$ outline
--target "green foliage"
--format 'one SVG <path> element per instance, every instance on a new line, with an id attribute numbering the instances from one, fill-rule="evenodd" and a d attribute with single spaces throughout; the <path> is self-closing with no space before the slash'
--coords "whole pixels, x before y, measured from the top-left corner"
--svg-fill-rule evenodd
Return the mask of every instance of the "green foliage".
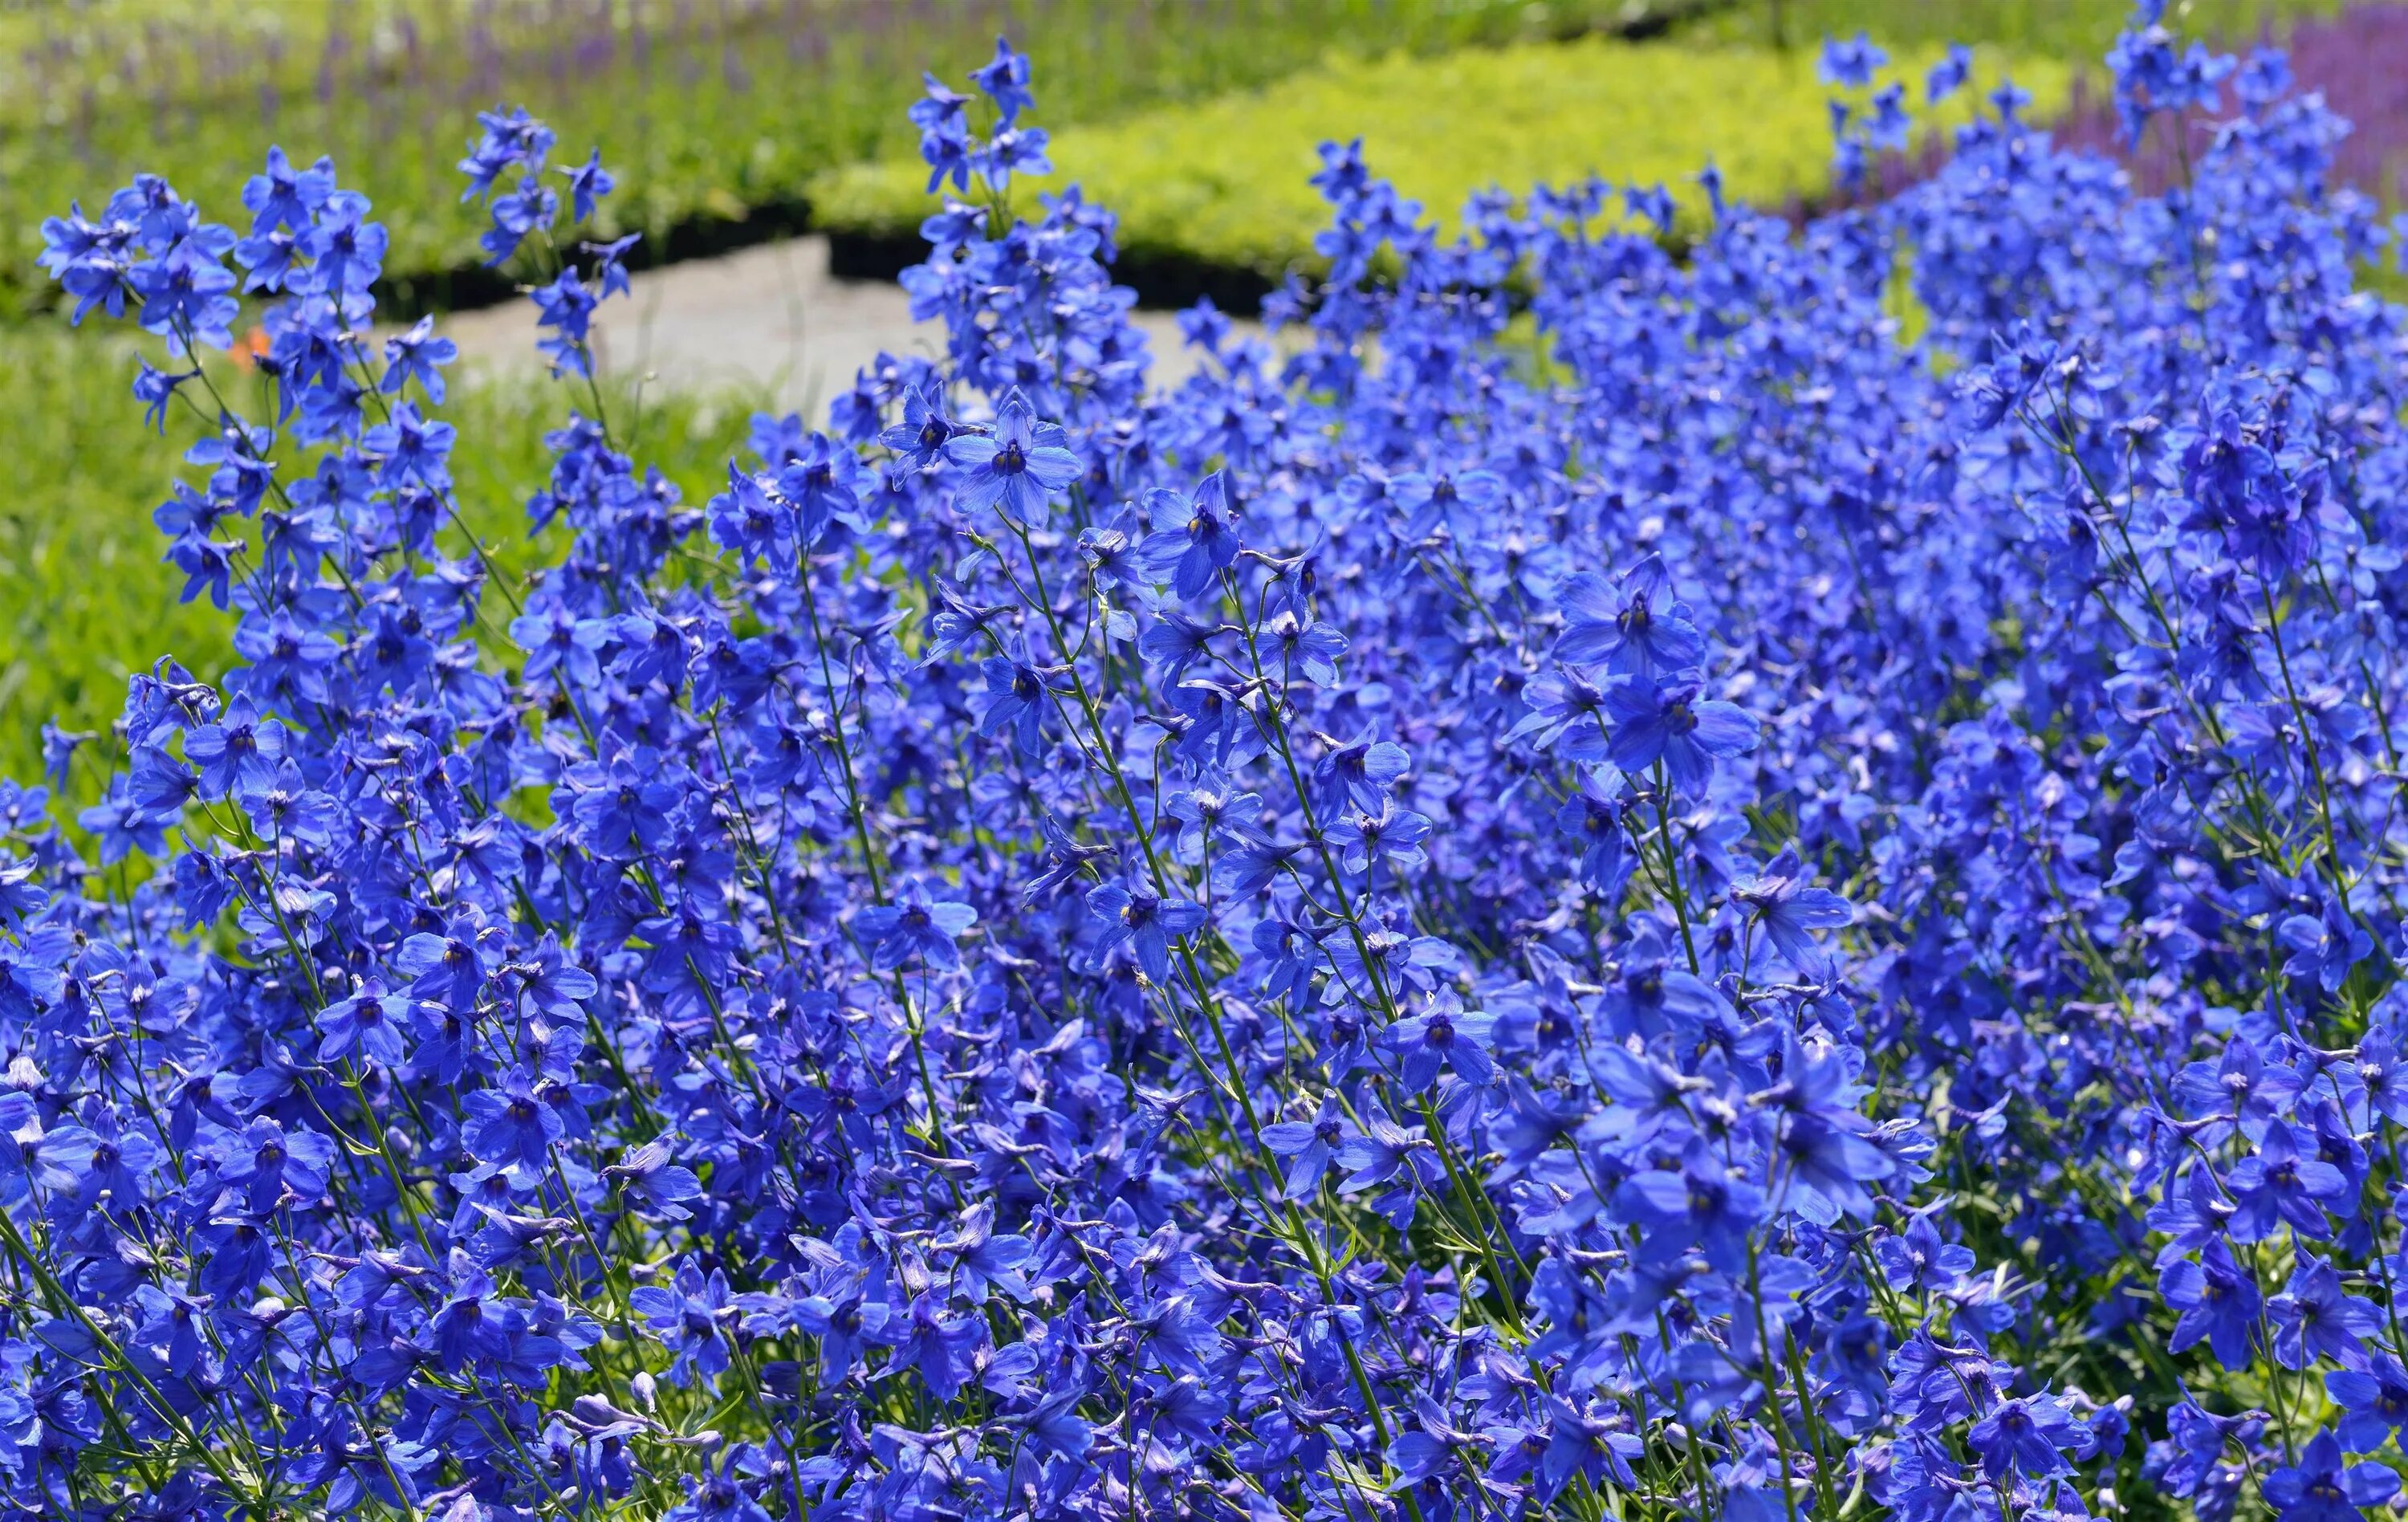
<path id="1" fill-rule="evenodd" d="M 231 621 L 205 600 L 178 606 L 182 576 L 159 559 L 165 542 L 149 519 L 179 466 L 179 447 L 135 426 L 140 409 L 128 391 L 136 362 L 132 346 L 38 324 L 7 333 L 0 376 L 0 415 L 11 420 L 5 435 L 15 487 L 0 504 L 0 776 L 32 778 L 39 773 L 39 725 L 54 715 L 67 727 L 106 730 L 123 702 L 125 674 L 173 652 L 199 675 L 214 678 L 227 659 Z M 520 384 L 462 385 L 442 415 L 461 427 L 464 445 L 453 461 L 465 517 L 507 576 L 527 560 L 523 502 L 549 474 L 541 436 L 563 422 L 575 398 L 566 389 Z M 746 397 L 638 399 L 606 393 L 614 422 L 631 424 L 640 458 L 662 468 L 695 501 L 718 489 L 725 459 L 740 446 L 749 409 Z M 189 438 L 188 420 L 178 418 L 169 434 Z M 228 400 L 250 406 L 248 393 L 232 390 Z M 451 552 L 470 553 L 455 530 Z M 490 612 L 504 617 L 505 600 L 495 597 Z M 219 384 L 240 386 L 240 377 L 219 376 Z"/>
<path id="2" fill-rule="evenodd" d="M 1442 57 L 1335 61 L 1265 88 L 1187 108 L 1163 108 L 1111 124 L 1069 127 L 1054 136 L 1052 179 L 1012 188 L 1031 207 L 1038 192 L 1073 181 L 1120 215 L 1124 248 L 1254 269 L 1273 278 L 1309 256 L 1327 209 L 1309 182 L 1320 141 L 1363 136 L 1369 165 L 1451 225 L 1465 198 L 1504 178 L 1510 191 L 1599 174 L 1617 184 L 1662 182 L 1674 193 L 1690 225 L 1704 215 L 1704 199 L 1690 179 L 1713 152 L 1731 195 L 1765 207 L 1814 198 L 1827 192 L 1832 148 L 1825 88 L 1808 51 L 1594 39 L 1455 52 Z M 908 232 L 939 203 L 924 194 L 925 168 L 897 159 L 833 172 L 813 189 L 817 221 L 833 229 L 890 236 Z M 2012 71 L 2043 113 L 2067 99 L 2072 72 L 2063 62 L 2040 57 L 2014 59 Z M 1889 74 L 1906 77 L 1914 102 L 1938 45 L 1903 49 Z M 1986 51 L 1976 65 L 1976 89 L 1994 84 L 2008 60 Z M 1964 94 L 1938 114 L 1942 123 L 1962 120 L 1970 106 Z"/>
<path id="3" fill-rule="evenodd" d="M 107 0 L 0 14 L 0 315 L 45 306 L 52 299 L 33 266 L 39 221 L 80 195 L 89 208 L 139 169 L 163 174 L 222 220 L 236 215 L 239 186 L 273 141 L 299 155 L 335 154 L 346 183 L 368 193 L 394 234 L 387 276 L 420 303 L 446 304 L 453 275 L 478 267 L 479 208 L 460 206 L 457 164 L 480 108 L 521 103 L 559 131 L 562 156 L 579 160 L 597 142 L 620 181 L 613 228 L 704 248 L 752 216 L 786 227 L 800 222 L 807 184 L 832 165 L 910 150 L 917 140 L 902 116 L 927 65 L 956 68 L 983 58 L 998 30 L 1041 60 L 1046 122 L 1096 120 L 1155 101 L 1196 99 L 1264 83 L 1330 54 L 1394 48 L 1423 51 L 1585 29 L 1649 12 L 1611 0 L 949 0 L 927 6 L 838 0 L 433 0 L 244 6 L 229 0 Z"/>

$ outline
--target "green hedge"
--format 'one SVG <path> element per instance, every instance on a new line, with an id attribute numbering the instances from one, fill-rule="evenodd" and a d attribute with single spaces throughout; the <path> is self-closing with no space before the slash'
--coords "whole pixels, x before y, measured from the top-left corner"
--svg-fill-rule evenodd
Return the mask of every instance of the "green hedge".
<path id="1" fill-rule="evenodd" d="M 1162 108 L 1111 124 L 1069 127 L 1054 134 L 1050 179 L 1014 182 L 1013 200 L 1033 207 L 1037 193 L 1072 181 L 1122 216 L 1121 243 L 1131 251 L 1246 268 L 1273 279 L 1310 254 L 1327 210 L 1309 182 L 1320 141 L 1363 136 L 1368 164 L 1451 225 L 1469 194 L 1500 181 L 1517 194 L 1537 182 L 1565 183 L 1595 171 L 1612 182 L 1665 183 L 1693 226 L 1704 200 L 1690 178 L 1714 151 L 1730 195 L 1770 207 L 1825 193 L 1832 151 L 1827 100 L 1811 50 L 1587 40 L 1464 51 L 1435 58 L 1338 60 L 1261 89 L 1190 107 Z M 925 168 L 897 158 L 830 172 L 813 186 L 814 221 L 834 231 L 889 237 L 908 233 L 939 203 L 924 193 Z M 2072 70 L 2050 57 L 2016 58 L 2012 72 L 2044 112 L 2067 98 Z M 1920 107 L 1923 75 L 1941 51 L 1928 43 L 1902 50 L 1886 74 L 1910 80 L 1909 99 Z M 1995 83 L 2007 60 L 1985 49 L 1976 63 L 1976 89 Z M 1963 119 L 1970 92 L 1937 114 L 1942 123 Z"/>

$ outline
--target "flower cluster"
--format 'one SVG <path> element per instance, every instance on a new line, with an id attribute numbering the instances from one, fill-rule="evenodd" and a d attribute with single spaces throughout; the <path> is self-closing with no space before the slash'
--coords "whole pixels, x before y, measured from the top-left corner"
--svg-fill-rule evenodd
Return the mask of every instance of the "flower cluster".
<path id="1" fill-rule="evenodd" d="M 1329 272 L 1272 297 L 1282 352 L 1203 306 L 1182 320 L 1202 368 L 1166 394 L 1111 270 L 1114 220 L 1071 191 L 1015 222 L 1001 190 L 1042 155 L 1025 59 L 1010 51 L 913 111 L 944 206 L 904 287 L 951 335 L 942 360 L 882 358 L 812 424 L 766 415 L 710 501 L 687 504 L 611 430 L 583 337 L 618 252 L 532 288 L 551 354 L 587 387 L 528 510 L 547 567 L 505 579 L 458 525 L 437 337 L 366 335 L 380 235 L 331 168 L 268 161 L 238 236 L 152 180 L 50 226 L 49 266 L 86 312 L 130 313 L 167 348 L 136 395 L 201 424 L 162 525 L 191 587 L 232 610 L 241 665 L 213 684 L 167 661 L 133 680 L 104 796 L 65 827 L 42 787 L 1 791 L 0 1490 L 9 1517 L 1031 1518 L 2089 1517 L 2143 1492 L 2322 1520 L 2390 1498 L 2408 1381 L 2398 1315 L 2408 1041 L 2399 640 L 2408 357 L 2401 312 L 2352 289 L 2379 233 L 2323 170 L 2343 128 L 2314 98 L 2256 98 L 2164 199 L 2020 122 L 2007 86 L 1927 184 L 1804 228 L 1725 206 L 1685 262 L 1613 216 L 1600 183 L 1476 201 L 1449 238 L 1342 145 L 1324 149 Z M 539 123 L 495 113 L 465 165 L 505 258 L 560 222 Z M 274 419 L 237 414 L 197 353 L 227 341 L 241 283 L 264 307 Z M 2162 36 L 2119 47 L 2134 100 L 2167 108 Z M 609 185 L 594 159 L 569 176 L 574 223 Z M 1867 87 L 1878 51 L 1842 45 L 1833 82 Z M 1632 215 L 1669 223 L 1661 189 L 1625 189 Z"/>

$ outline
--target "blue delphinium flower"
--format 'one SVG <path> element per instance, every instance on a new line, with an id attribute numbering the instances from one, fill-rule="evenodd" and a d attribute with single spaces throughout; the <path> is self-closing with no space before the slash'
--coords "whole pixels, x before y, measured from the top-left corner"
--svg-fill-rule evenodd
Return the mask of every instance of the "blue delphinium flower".
<path id="1" fill-rule="evenodd" d="M 2078 1440 L 2077 1423 L 2058 1400 L 2045 1394 L 2002 1400 L 1970 1428 L 1967 1440 L 1987 1475 L 1997 1481 L 2017 1473 L 2028 1479 L 2042 1479 L 2064 1472 L 2070 1465 L 2062 1450 L 2073 1446 Z"/>
<path id="2" fill-rule="evenodd" d="M 1240 547 L 1235 503 L 1231 498 L 1228 472 L 1225 469 L 1205 477 L 1189 495 L 1160 489 L 1148 495 L 1147 509 L 1154 529 L 1140 548 L 1136 564 L 1157 578 L 1168 582 L 1179 597 L 1195 598 L 1215 585 L 1216 578 L 1233 563 Z"/>
<path id="3" fill-rule="evenodd" d="M 1084 468 L 1076 454 L 1064 446 L 1064 435 L 1056 424 L 1038 423 L 1028 401 L 1015 390 L 999 403 L 991 433 L 959 432 L 945 444 L 947 459 L 966 470 L 960 497 L 965 510 L 994 508 L 1023 523 L 1040 521 L 1048 515 L 1052 497 L 1082 475 Z"/>
<path id="4" fill-rule="evenodd" d="M 796 532 L 806 546 L 818 543 L 832 521 L 851 521 L 857 515 L 866 474 L 853 450 L 817 432 L 805 437 L 779 467 L 775 478 L 780 495 L 793 506 Z"/>
<path id="5" fill-rule="evenodd" d="M 957 941 L 978 922 L 978 911 L 969 904 L 934 899 L 924 883 L 914 880 L 904 883 L 894 904 L 867 907 L 854 915 L 853 927 L 881 969 L 892 970 L 918 959 L 936 969 L 952 969 L 961 965 Z"/>
<path id="6" fill-rule="evenodd" d="M 2381 1314 L 2372 1300 L 2344 1292 L 2340 1275 L 2329 1263 L 2305 1252 L 2299 1258 L 2286 1290 L 2266 1299 L 2266 1312 L 2273 1328 L 2274 1358 L 2287 1368 L 2301 1369 L 2326 1357 L 2346 1367 L 2365 1362 L 2367 1340 L 2381 1329 Z"/>
<path id="7" fill-rule="evenodd" d="M 1853 910 L 1845 899 L 1828 890 L 1808 885 L 1806 869 L 1793 844 L 1786 847 L 1756 876 L 1731 883 L 1731 898 L 1750 913 L 1752 926 L 1761 930 L 1784 957 L 1801 970 L 1820 969 L 1827 959 L 1809 932 L 1843 926 L 1853 919 Z"/>
<path id="8" fill-rule="evenodd" d="M 1341 1116 L 1335 1095 L 1324 1098 L 1312 1120 L 1278 1122 L 1262 1128 L 1263 1144 L 1275 1154 L 1288 1160 L 1281 1197 L 1291 1201 L 1312 1196 L 1332 1162 L 1337 1149 L 1353 1134 L 1353 1127 Z"/>
<path id="9" fill-rule="evenodd" d="M 1675 675 L 1695 668 L 1705 655 L 1705 643 L 1684 606 L 1674 602 L 1659 612 L 1655 604 L 1664 586 L 1660 558 L 1651 556 L 1624 577 L 1625 592 L 1617 595 L 1606 580 L 1595 572 L 1582 571 L 1567 582 L 1559 595 L 1566 625 L 1553 651 L 1556 660 L 1574 666 L 1603 667 L 1614 675 L 1652 678 Z"/>
<path id="10" fill-rule="evenodd" d="M 1426 1089 L 1442 1070 L 1451 1070 L 1467 1083 L 1484 1086 L 1494 1077 L 1495 1066 L 1489 1049 L 1497 1018 L 1491 1013 L 1465 1010 L 1450 997 L 1427 1012 L 1402 1019 L 1388 1027 L 1383 1034 L 1386 1044 L 1398 1059 L 1405 1086 L 1411 1089 Z"/>
<path id="11" fill-rule="evenodd" d="M 981 735 L 1010 734 L 1022 754 L 1035 758 L 1043 751 L 1045 720 L 1053 697 L 1047 671 L 1004 655 L 988 656 L 980 667 L 985 689 L 972 698 Z"/>
<path id="12" fill-rule="evenodd" d="M 989 64 L 970 72 L 971 82 L 993 100 L 1002 119 L 1008 125 L 1035 104 L 1029 89 L 1033 67 L 1028 57 L 1014 50 L 1005 37 L 997 37 L 995 54 Z"/>
<path id="13" fill-rule="evenodd" d="M 1701 788 L 1711 774 L 1714 760 L 1741 754 L 1753 746 L 1758 734 L 1756 721 L 1735 704 L 1699 698 L 1695 685 L 1659 686 L 1652 678 L 1635 677 L 1613 684 L 1604 695 L 1605 711 L 1612 720 L 1611 759 L 1627 773 L 1641 772 L 1661 761 L 1673 783 L 1685 791 Z"/>
<path id="14" fill-rule="evenodd" d="M 1702 1146 L 1692 1145 L 1677 1169 L 1652 1169 L 1632 1174 L 1616 1188 L 1612 1201 L 1613 1216 L 1637 1229 L 1641 1256 L 1649 1262 L 1671 1262 L 1695 1250 L 1708 1264 L 1730 1272 L 1743 1269 L 1749 1233 L 1764 1219 L 1765 1195 L 1748 1180 L 1735 1177 Z"/>
<path id="15" fill-rule="evenodd" d="M 1363 1115 L 1361 1131 L 1341 1142 L 1336 1154 L 1338 1165 L 1349 1172 L 1339 1187 L 1346 1193 L 1380 1186 L 1383 1192 L 1372 1201 L 1372 1209 L 1399 1228 L 1411 1223 L 1422 1196 L 1442 1179 L 1445 1169 L 1435 1145 L 1421 1128 L 1400 1126 L 1375 1110 Z"/>
<path id="16" fill-rule="evenodd" d="M 215 802 L 241 787 L 264 785 L 272 780 L 276 761 L 283 754 L 286 731 L 281 725 L 265 721 L 249 699 L 236 699 L 217 721 L 191 730 L 184 739 L 185 755 L 196 768 L 201 797 Z"/>
<path id="17" fill-rule="evenodd" d="M 1168 982 L 1170 974 L 1169 951 L 1173 940 L 1186 936 L 1203 925 L 1207 917 L 1202 906 L 1183 899 L 1168 899 L 1114 883 L 1105 883 L 1090 890 L 1085 897 L 1090 912 L 1102 927 L 1097 947 L 1099 952 L 1125 942 L 1130 945 L 1148 978 L 1157 985 Z"/>
<path id="18" fill-rule="evenodd" d="M 947 446 L 958 430 L 946 413 L 940 390 L 932 385 L 905 391 L 902 400 L 903 420 L 882 430 L 880 442 L 897 452 L 904 464 L 915 469 L 925 469 L 946 456 Z"/>
<path id="19" fill-rule="evenodd" d="M 995 1231 L 996 1204 L 989 1199 L 970 1208 L 953 1230 L 932 1242 L 931 1248 L 951 1270 L 953 1286 L 973 1305 L 983 1303 L 992 1292 L 1016 1299 L 1027 1299 L 1032 1291 L 1023 1271 L 1035 1259 L 1033 1244 L 1024 1236 Z"/>
<path id="20" fill-rule="evenodd" d="M 2373 954 L 2374 940 L 2359 926 L 2337 899 L 2328 899 L 2320 915 L 2293 915 L 2284 920 L 2275 932 L 2280 942 L 2292 951 L 2284 969 L 2292 976 L 2315 983 L 2329 994 L 2338 991 L 2353 967 Z"/>
<path id="21" fill-rule="evenodd" d="M 1850 39 L 1826 37 L 1817 62 L 1817 76 L 1824 83 L 1850 88 L 1861 88 L 1870 84 L 1874 72 L 1888 63 L 1888 55 L 1861 31 Z"/>
<path id="22" fill-rule="evenodd" d="M 667 1372 L 672 1383 L 681 1384 L 697 1381 L 708 1388 L 730 1368 L 735 1323 L 740 1313 L 723 1271 L 705 1274 L 696 1264 L 681 1264 L 670 1285 L 639 1286 L 630 1293 L 630 1308 L 645 1317 L 663 1343 L 676 1356 Z"/>
<path id="23" fill-rule="evenodd" d="M 2336 1369 L 2324 1376 L 2328 1394 L 2343 1412 L 2336 1434 L 2349 1452 L 2375 1452 L 2408 1421 L 2408 1371 L 2394 1354 L 2375 1354 L 2367 1367 Z"/>
<path id="24" fill-rule="evenodd" d="M 2264 1481 L 2263 1492 L 2281 1522 L 2348 1522 L 2364 1515 L 2363 1509 L 2382 1505 L 2400 1492 L 2400 1476 L 2391 1469 L 2374 1460 L 2345 1464 L 2340 1444 L 2332 1430 L 2320 1430 L 2304 1447 L 2296 1464 L 2278 1467 Z"/>
<path id="25" fill-rule="evenodd" d="M 856 1375 L 867 1346 L 884 1340 L 893 1311 L 884 1300 L 869 1299 L 857 1290 L 805 1299 L 794 1309 L 796 1326 L 819 1341 L 822 1380 L 839 1385 Z"/>
<path id="26" fill-rule="evenodd" d="M 573 269 L 564 269 L 550 282 L 529 293 L 537 308 L 538 327 L 553 330 L 538 346 L 550 356 L 555 373 L 584 376 L 591 370 L 590 339 L 592 320 L 600 301 L 597 294 Z"/>
<path id="27" fill-rule="evenodd" d="M 336 1062 L 351 1057 L 395 1065 L 408 1054 L 404 1033 L 410 1002 L 408 996 L 387 992 L 381 984 L 371 980 L 360 991 L 326 1008 L 318 1020 L 322 1036 L 317 1054 L 322 1061 Z"/>
<path id="28" fill-rule="evenodd" d="M 465 1100 L 469 1118 L 463 1129 L 463 1138 L 471 1155 L 485 1162 L 539 1171 L 549 1166 L 550 1146 L 566 1132 L 563 1118 L 538 1095 L 531 1076 L 522 1070 L 507 1075 L 499 1087 L 477 1089 Z"/>
<path id="29" fill-rule="evenodd" d="M 2262 1299 L 2254 1279 L 2237 1263 L 2223 1240 L 2210 1241 L 2198 1259 L 2181 1258 L 2166 1266 L 2159 1275 L 2159 1288 L 2168 1304 L 2181 1314 L 2168 1348 L 2176 1353 L 2204 1340 L 2226 1368 L 2242 1368 L 2248 1364 Z"/>
<path id="30" fill-rule="evenodd" d="M 1875 1243 L 1875 1253 L 1891 1287 L 1899 1291 L 1944 1289 L 1971 1271 L 1977 1263 L 1971 1249 L 1943 1242 L 1928 1214 L 1916 1214 L 1902 1232 L 1885 1237 Z"/>
<path id="31" fill-rule="evenodd" d="M 615 178 L 601 165 L 599 148 L 592 150 L 586 162 L 572 168 L 559 170 L 569 180 L 572 196 L 572 220 L 578 223 L 586 223 L 594 217 L 599 198 L 610 194 L 615 188 Z"/>
<path id="32" fill-rule="evenodd" d="M 2236 1242 L 2260 1242 L 2285 1225 L 2308 1237 L 2321 1239 L 2331 1234 L 2326 1208 L 2344 1205 L 2347 1177 L 2330 1162 L 2305 1155 L 2293 1126 L 2279 1119 L 2269 1123 L 2255 1154 L 2233 1168 L 2227 1180 L 2235 1209 L 2229 1228 Z"/>
<path id="33" fill-rule="evenodd" d="M 1410 754 L 1397 742 L 1365 736 L 1348 743 L 1331 742 L 1326 752 L 1314 765 L 1312 781 L 1315 802 L 1325 812 L 1335 813 L 1352 805 L 1373 810 L 1385 801 L 1385 789 L 1401 780 L 1410 769 Z"/>
<path id="34" fill-rule="evenodd" d="M 1971 75 L 1972 61 L 1971 50 L 1961 43 L 1951 43 L 1940 61 L 1932 65 L 1927 76 L 1926 101 L 1928 105 L 1937 105 L 1951 96 L 1965 85 Z"/>

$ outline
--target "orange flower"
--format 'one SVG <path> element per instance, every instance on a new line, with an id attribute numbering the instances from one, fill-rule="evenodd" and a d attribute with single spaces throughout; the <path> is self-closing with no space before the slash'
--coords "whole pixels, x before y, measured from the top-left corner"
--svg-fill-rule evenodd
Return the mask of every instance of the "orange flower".
<path id="1" fill-rule="evenodd" d="M 236 364 L 246 369 L 255 368 L 259 359 L 269 352 L 272 346 L 270 337 L 263 326 L 253 325 L 237 339 L 230 352 Z"/>

